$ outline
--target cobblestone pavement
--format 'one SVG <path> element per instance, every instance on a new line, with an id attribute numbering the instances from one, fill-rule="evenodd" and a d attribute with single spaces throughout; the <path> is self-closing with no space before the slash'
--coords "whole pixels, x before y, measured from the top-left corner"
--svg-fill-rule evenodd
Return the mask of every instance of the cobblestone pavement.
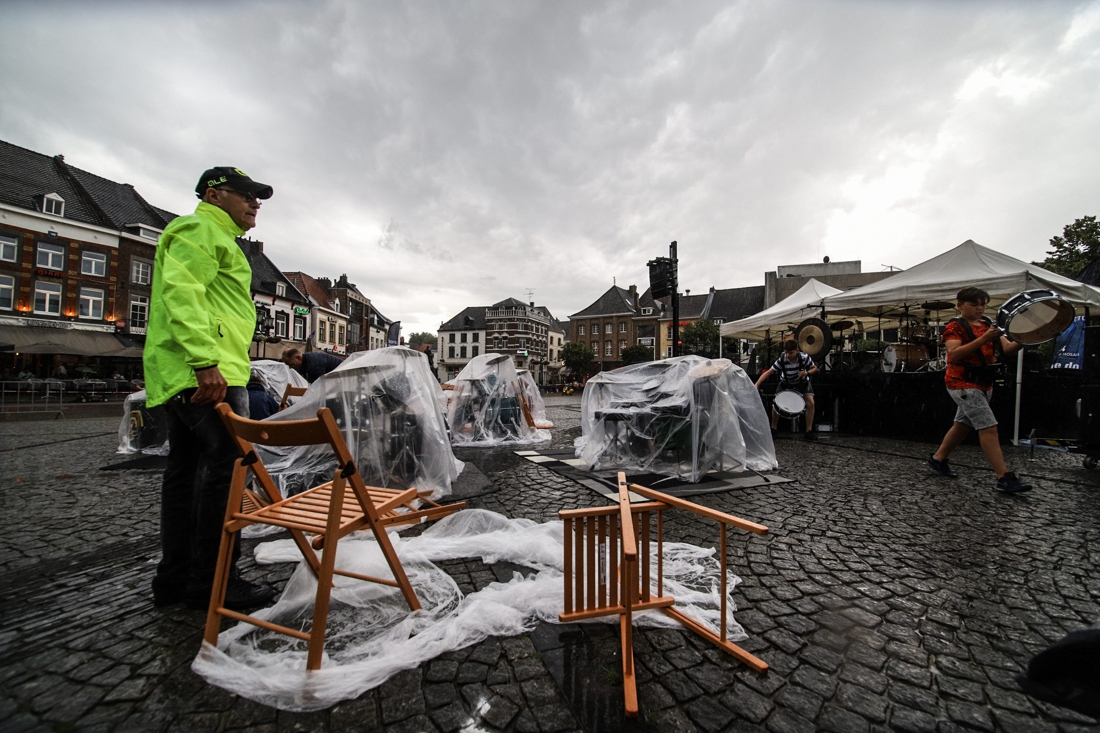
<path id="1" fill-rule="evenodd" d="M 741 644 L 770 663 L 770 673 L 759 676 L 686 631 L 641 629 L 634 635 L 642 716 L 636 723 L 622 720 L 617 631 L 609 624 L 542 625 L 522 637 L 494 638 L 434 660 L 352 700 L 318 713 L 298 714 L 267 708 L 207 685 L 188 669 L 201 639 L 202 612 L 153 609 L 149 584 L 157 554 L 158 473 L 151 471 L 98 471 L 115 461 L 118 418 L 0 423 L 0 589 L 0 731 L 186 731 L 501 730 L 520 731 L 623 730 L 786 731 L 1098 731 L 1097 721 L 1023 695 L 1013 679 L 1032 655 L 1072 630 L 1097 624 L 1100 611 L 1100 474 L 1084 470 L 1077 456 L 1006 449 L 1011 467 L 1037 485 L 1028 495 L 998 495 L 977 446 L 964 446 L 953 460 L 959 479 L 934 478 L 923 465 L 930 445 L 825 434 L 816 444 L 784 436 L 776 442 L 782 473 L 796 482 L 699 497 L 699 503 L 769 525 L 769 536 L 734 536 L 728 555 L 740 577 L 736 617 L 751 637 Z M 554 519 L 558 510 L 601 503 L 591 491 L 505 450 L 462 450 L 469 467 L 458 487 L 472 505 L 538 521 Z M 460 560 L 444 566 L 466 591 L 509 577 L 519 567 Z M 557 446 L 568 446 L 579 433 L 579 396 L 547 398 Z M 714 546 L 714 527 L 677 512 L 666 523 L 666 537 Z M 292 568 L 252 565 L 249 541 L 242 564 L 247 577 L 281 588 Z"/>

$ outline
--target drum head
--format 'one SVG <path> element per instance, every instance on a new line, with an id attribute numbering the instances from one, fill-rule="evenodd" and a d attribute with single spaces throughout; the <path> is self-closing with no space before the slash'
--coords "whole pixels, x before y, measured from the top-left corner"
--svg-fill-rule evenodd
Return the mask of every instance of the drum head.
<path id="1" fill-rule="evenodd" d="M 1074 320 L 1075 308 L 1050 290 L 1035 290 L 1023 292 L 1004 303 L 997 316 L 997 326 L 1013 340 L 1024 345 L 1037 345 L 1053 339 L 1063 332 Z"/>
<path id="2" fill-rule="evenodd" d="M 801 414 L 806 408 L 806 403 L 803 395 L 796 391 L 790 390 L 784 390 L 777 392 L 775 397 L 774 404 L 779 413 L 789 417 L 793 417 Z"/>
<path id="3" fill-rule="evenodd" d="M 882 371 L 887 372 L 894 372 L 898 364 L 897 353 L 894 344 L 886 347 L 882 354 L 881 365 L 882 363 Z"/>

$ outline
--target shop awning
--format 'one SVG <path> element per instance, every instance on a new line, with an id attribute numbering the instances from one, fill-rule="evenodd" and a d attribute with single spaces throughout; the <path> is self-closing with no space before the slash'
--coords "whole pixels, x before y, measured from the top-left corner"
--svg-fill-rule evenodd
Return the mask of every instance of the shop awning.
<path id="1" fill-rule="evenodd" d="M 125 345 L 111 333 L 62 329 L 6 326 L 0 326 L 0 342 L 7 342 L 12 344 L 14 351 L 27 354 L 51 354 L 95 356 L 141 357 L 141 348 Z"/>

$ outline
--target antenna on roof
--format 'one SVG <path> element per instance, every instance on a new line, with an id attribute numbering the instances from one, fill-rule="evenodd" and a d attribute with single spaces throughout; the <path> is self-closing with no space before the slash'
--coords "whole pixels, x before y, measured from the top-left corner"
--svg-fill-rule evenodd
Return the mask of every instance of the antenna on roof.
<path id="1" fill-rule="evenodd" d="M 526 288 L 524 291 L 526 295 L 526 300 L 532 303 L 533 299 L 534 290 L 530 288 Z"/>

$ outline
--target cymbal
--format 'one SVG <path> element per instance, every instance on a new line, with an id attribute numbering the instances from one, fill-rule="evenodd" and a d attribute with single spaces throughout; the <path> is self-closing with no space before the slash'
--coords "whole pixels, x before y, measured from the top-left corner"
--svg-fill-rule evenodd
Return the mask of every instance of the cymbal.
<path id="1" fill-rule="evenodd" d="M 854 321 L 848 320 L 842 320 L 834 323 L 830 326 L 831 330 L 840 331 L 845 330 L 851 328 L 855 325 Z"/>
<path id="2" fill-rule="evenodd" d="M 920 308 L 931 311 L 939 311 L 952 309 L 956 306 L 952 303 L 947 301 L 930 301 L 920 305 Z"/>

